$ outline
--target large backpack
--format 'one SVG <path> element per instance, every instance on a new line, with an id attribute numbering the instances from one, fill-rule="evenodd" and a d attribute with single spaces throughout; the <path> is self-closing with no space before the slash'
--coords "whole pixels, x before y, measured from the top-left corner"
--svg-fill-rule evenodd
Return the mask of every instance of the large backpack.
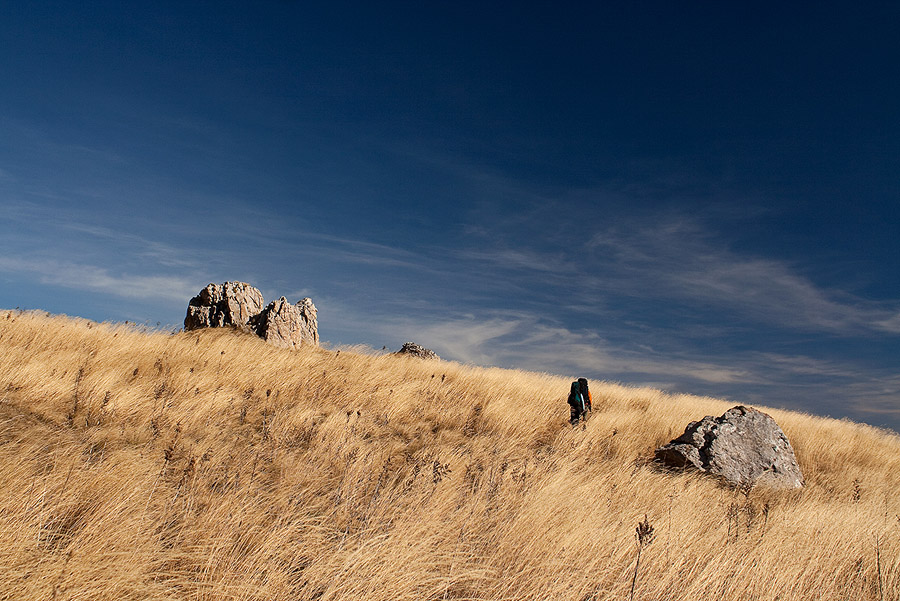
<path id="1" fill-rule="evenodd" d="M 576 381 L 579 385 L 580 391 L 585 409 L 592 410 L 592 399 L 591 394 L 589 390 L 587 378 L 580 378 Z"/>
<path id="2" fill-rule="evenodd" d="M 573 381 L 571 387 L 568 399 L 568 404 L 579 409 L 579 411 L 583 411 L 584 407 L 583 398 L 581 391 L 580 383 L 577 381 Z"/>

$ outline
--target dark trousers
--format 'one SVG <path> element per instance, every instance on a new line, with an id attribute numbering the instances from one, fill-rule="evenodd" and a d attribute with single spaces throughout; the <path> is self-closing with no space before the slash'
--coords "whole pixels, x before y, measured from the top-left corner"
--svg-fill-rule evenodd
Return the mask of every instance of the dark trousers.
<path id="1" fill-rule="evenodd" d="M 576 404 L 577 405 L 570 405 L 570 423 L 573 425 L 579 422 L 583 414 L 582 408 Z"/>

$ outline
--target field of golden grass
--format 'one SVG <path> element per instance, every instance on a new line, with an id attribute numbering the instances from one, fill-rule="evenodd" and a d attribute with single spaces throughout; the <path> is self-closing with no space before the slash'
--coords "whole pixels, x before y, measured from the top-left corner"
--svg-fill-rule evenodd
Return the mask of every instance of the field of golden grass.
<path id="1" fill-rule="evenodd" d="M 30 312 L 0 312 L 0 600 L 248 599 L 319 600 L 567 599 L 575 601 L 625 599 L 900 600 L 900 437 L 872 427 L 765 408 L 781 425 L 794 447 L 808 484 L 802 491 L 735 490 L 693 473 L 666 473 L 652 463 L 652 449 L 680 434 L 689 421 L 725 412 L 733 402 L 592 382 L 595 410 L 584 428 L 567 426 L 569 377 L 469 366 L 344 349 L 276 350 L 253 336 L 225 330 L 169 334 Z M 653 531 L 639 548 L 635 527 L 646 518 Z"/>

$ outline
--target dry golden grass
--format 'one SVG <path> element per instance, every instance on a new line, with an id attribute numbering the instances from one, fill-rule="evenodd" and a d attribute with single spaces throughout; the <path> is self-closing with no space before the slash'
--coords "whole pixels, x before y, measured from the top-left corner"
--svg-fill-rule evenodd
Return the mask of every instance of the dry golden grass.
<path id="1" fill-rule="evenodd" d="M 42 314 L 3 311 L 0 324 L 0 600 L 73 599 L 385 599 L 629 599 L 638 551 L 635 528 L 646 514 L 655 536 L 643 546 L 634 591 L 635 599 L 899 599 L 900 595 L 900 437 L 870 427 L 769 409 L 793 443 L 808 483 L 802 492 L 736 491 L 696 474 L 663 473 L 649 461 L 656 446 L 681 433 L 687 422 L 731 407 L 723 401 L 594 382 L 595 412 L 584 428 L 567 426 L 569 378 L 343 350 L 279 350 L 238 332 L 214 330 L 171 335 Z"/>

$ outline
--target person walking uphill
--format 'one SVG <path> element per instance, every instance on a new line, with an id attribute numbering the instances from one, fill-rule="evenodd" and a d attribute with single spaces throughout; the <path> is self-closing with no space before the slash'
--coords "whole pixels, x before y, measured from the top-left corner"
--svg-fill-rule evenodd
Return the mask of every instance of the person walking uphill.
<path id="1" fill-rule="evenodd" d="M 586 420 L 586 412 L 592 411 L 592 399 L 588 385 L 588 381 L 584 378 L 580 378 L 572 383 L 568 399 L 570 407 L 570 422 L 573 426 L 583 419 Z"/>

